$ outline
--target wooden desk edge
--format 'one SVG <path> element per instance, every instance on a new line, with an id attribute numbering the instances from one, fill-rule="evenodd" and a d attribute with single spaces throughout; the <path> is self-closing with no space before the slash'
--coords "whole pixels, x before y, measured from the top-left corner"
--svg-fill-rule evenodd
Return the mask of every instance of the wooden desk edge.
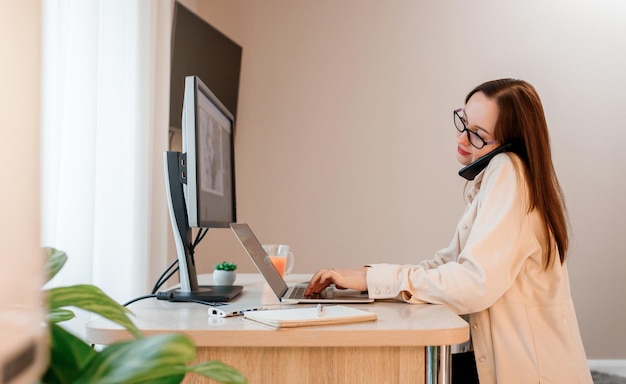
<path id="1" fill-rule="evenodd" d="M 321 327 L 303 327 L 295 329 L 270 330 L 266 329 L 250 330 L 227 330 L 228 336 L 215 338 L 216 331 L 198 330 L 142 330 L 143 335 L 147 336 L 165 333 L 183 333 L 192 339 L 197 347 L 362 347 L 391 346 L 395 347 L 412 346 L 438 346 L 459 344 L 465 342 L 469 339 L 469 327 L 467 323 L 461 327 L 442 330 L 390 330 L 380 331 L 341 329 L 325 330 Z M 106 345 L 133 338 L 129 332 L 123 329 L 117 329 L 92 327 L 90 322 L 87 327 L 86 338 L 90 343 Z M 293 332 L 298 332 L 297 340 L 294 340 Z"/>

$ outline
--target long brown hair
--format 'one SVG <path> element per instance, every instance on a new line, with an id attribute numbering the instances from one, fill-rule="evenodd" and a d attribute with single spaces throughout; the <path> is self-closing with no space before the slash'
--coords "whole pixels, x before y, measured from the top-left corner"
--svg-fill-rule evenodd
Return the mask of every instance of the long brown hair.
<path id="1" fill-rule="evenodd" d="M 495 140 L 501 143 L 509 143 L 513 144 L 512 152 L 516 153 L 522 160 L 529 191 L 530 205 L 529 210 L 536 209 L 543 221 L 548 241 L 548 246 L 544 256 L 544 268 L 548 268 L 554 261 L 552 233 L 557 247 L 561 263 L 565 261 L 568 245 L 568 226 L 564 198 L 554 168 L 551 156 L 551 148 L 547 125 L 541 101 L 536 91 L 532 85 L 524 81 L 515 79 L 501 79 L 483 83 L 472 90 L 466 97 L 466 103 L 476 92 L 482 92 L 497 104 L 499 111 L 494 133 Z"/>

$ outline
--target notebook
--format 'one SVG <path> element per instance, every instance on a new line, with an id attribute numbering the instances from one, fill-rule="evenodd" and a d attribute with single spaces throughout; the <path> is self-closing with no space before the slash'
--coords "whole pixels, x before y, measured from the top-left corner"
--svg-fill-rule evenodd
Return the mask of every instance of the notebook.
<path id="1" fill-rule="evenodd" d="M 287 284 L 273 265 L 269 257 L 263 249 L 261 244 L 247 224 L 243 223 L 234 223 L 230 225 L 237 238 L 261 274 L 265 279 L 273 291 L 281 302 L 296 303 L 367 303 L 375 301 L 370 298 L 366 292 L 351 290 L 340 290 L 330 286 L 324 291 L 314 297 L 305 297 L 304 293 L 307 283 L 303 283 L 289 286 Z"/>
<path id="2" fill-rule="evenodd" d="M 269 310 L 260 312 L 246 312 L 243 314 L 245 320 L 269 326 L 275 329 L 309 326 L 338 324 L 371 321 L 377 320 L 377 315 L 374 313 L 350 307 L 338 305 L 322 306 L 318 303 L 318 307 L 301 307 L 286 309 Z"/>

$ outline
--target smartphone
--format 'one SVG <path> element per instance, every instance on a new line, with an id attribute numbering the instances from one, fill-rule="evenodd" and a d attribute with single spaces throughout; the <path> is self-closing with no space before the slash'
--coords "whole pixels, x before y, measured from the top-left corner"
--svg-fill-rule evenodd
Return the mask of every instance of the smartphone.
<path id="1" fill-rule="evenodd" d="M 476 176 L 479 173 L 488 165 L 492 158 L 498 154 L 506 151 L 511 148 L 511 143 L 502 145 L 491 152 L 476 160 L 463 168 L 459 171 L 459 175 L 468 180 L 473 180 Z"/>

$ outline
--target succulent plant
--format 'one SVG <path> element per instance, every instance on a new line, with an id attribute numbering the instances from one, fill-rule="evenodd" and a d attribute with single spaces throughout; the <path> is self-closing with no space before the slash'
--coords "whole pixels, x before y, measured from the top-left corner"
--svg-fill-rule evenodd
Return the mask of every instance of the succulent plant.
<path id="1" fill-rule="evenodd" d="M 215 269 L 218 270 L 230 271 L 234 271 L 237 269 L 237 265 L 233 263 L 229 263 L 225 261 L 221 263 L 215 265 Z"/>

